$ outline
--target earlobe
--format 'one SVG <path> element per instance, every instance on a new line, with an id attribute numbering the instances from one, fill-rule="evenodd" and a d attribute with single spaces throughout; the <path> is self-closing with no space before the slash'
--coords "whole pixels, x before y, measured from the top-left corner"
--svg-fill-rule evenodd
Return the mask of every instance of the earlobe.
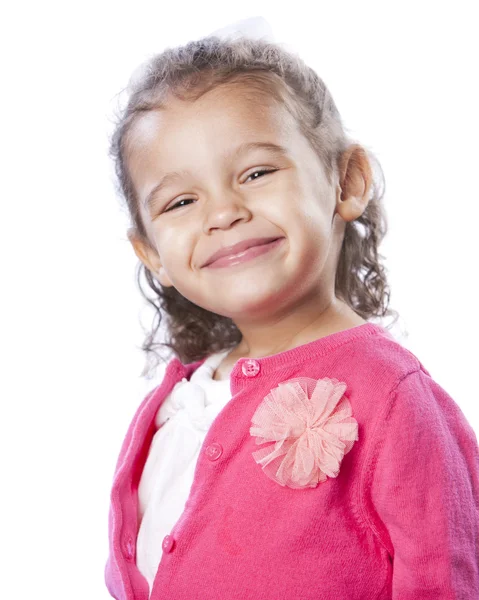
<path id="1" fill-rule="evenodd" d="M 173 285 L 163 266 L 160 265 L 160 266 L 156 271 L 154 274 L 162 286 L 167 287 L 172 287 Z"/>

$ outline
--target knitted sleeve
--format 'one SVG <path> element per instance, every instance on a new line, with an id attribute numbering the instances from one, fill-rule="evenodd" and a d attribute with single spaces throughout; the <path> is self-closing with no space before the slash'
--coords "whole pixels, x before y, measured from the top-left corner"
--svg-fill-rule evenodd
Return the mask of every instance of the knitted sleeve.
<path id="1" fill-rule="evenodd" d="M 363 476 L 363 505 L 369 524 L 388 553 L 392 567 L 392 600 L 448 599 L 475 600 L 479 599 L 479 450 L 476 435 L 459 407 L 446 391 L 423 370 L 420 369 L 405 376 L 393 390 L 381 412 L 371 439 Z"/>

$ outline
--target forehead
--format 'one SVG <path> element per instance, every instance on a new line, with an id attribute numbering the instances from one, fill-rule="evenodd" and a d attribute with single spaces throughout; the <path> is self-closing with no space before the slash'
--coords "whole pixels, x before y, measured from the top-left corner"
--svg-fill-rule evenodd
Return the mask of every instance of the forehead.
<path id="1" fill-rule="evenodd" d="M 156 161 L 160 158 L 165 161 L 185 160 L 188 155 L 197 156 L 201 152 L 213 153 L 227 151 L 229 146 L 234 146 L 239 143 L 264 139 L 284 145 L 291 141 L 291 136 L 295 127 L 294 119 L 285 107 L 266 91 L 247 88 L 242 84 L 220 86 L 208 92 L 195 101 L 184 101 L 170 96 L 166 104 L 166 108 L 148 111 L 138 116 L 132 124 L 126 140 L 126 146 L 128 161 L 133 168 L 139 159 L 143 164 L 150 152 L 154 153 Z"/>

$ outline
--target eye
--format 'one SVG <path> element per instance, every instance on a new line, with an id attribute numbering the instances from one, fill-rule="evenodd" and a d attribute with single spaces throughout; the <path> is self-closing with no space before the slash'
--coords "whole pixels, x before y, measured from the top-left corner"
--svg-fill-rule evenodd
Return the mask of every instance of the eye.
<path id="1" fill-rule="evenodd" d="M 246 180 L 246 181 L 251 177 L 254 175 L 258 174 L 262 174 L 271 173 L 277 170 L 278 169 L 271 169 L 267 170 L 258 170 L 251 173 Z M 257 178 L 254 179 L 258 179 L 258 176 Z"/>
<path id="2" fill-rule="evenodd" d="M 262 175 L 275 172 L 277 169 L 260 169 L 258 170 L 253 172 L 249 175 L 245 181 L 249 181 L 247 180 L 254 175 Z M 191 201 L 195 200 L 192 198 L 184 198 L 179 201 L 163 212 L 168 212 L 175 209 L 177 207 L 179 207 L 182 202 Z M 261 178 L 262 177 L 256 177 L 254 180 Z"/>
<path id="3" fill-rule="evenodd" d="M 174 209 L 179 206 L 180 206 L 180 203 L 188 201 L 192 201 L 195 199 L 191 198 L 184 198 L 186 199 L 181 199 L 181 200 L 174 204 L 169 208 L 164 211 L 164 212 L 168 212 Z"/>

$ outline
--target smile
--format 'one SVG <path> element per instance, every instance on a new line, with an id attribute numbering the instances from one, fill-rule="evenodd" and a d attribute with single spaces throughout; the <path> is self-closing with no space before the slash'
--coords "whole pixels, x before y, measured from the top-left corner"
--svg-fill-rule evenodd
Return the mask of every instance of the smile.
<path id="1" fill-rule="evenodd" d="M 231 267 L 248 262 L 254 259 L 268 255 L 269 255 L 285 241 L 284 237 L 268 243 L 251 247 L 244 251 L 237 254 L 220 258 L 203 268 L 224 268 Z"/>

